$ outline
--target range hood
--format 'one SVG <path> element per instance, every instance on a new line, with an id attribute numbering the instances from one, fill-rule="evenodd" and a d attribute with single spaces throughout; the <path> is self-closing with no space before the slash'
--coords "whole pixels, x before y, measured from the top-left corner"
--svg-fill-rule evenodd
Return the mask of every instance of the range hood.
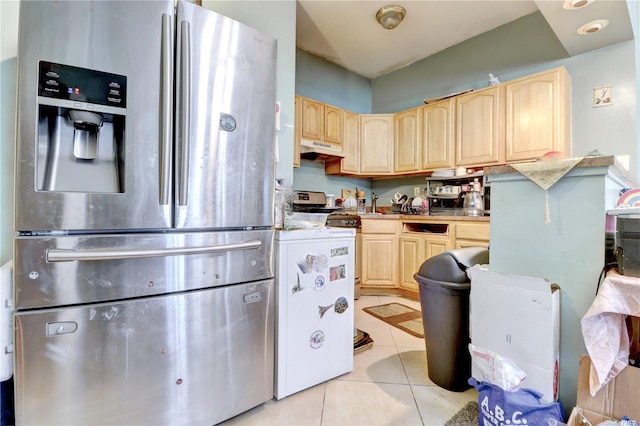
<path id="1" fill-rule="evenodd" d="M 304 159 L 321 162 L 335 160 L 339 160 L 345 157 L 341 147 L 327 143 L 304 139 L 300 139 L 300 155 L 302 159 Z"/>

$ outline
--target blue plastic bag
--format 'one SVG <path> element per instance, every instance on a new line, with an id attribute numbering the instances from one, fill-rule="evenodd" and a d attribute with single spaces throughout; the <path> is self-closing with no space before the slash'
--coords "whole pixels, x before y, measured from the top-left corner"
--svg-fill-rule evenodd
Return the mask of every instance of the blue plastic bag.
<path id="1" fill-rule="evenodd" d="M 540 401 L 542 394 L 534 390 L 525 388 L 514 391 L 507 391 L 495 385 L 485 382 L 478 382 L 472 377 L 468 382 L 478 390 L 479 426 L 509 426 L 514 425 L 545 426 L 549 424 L 549 419 L 564 422 L 565 414 L 562 404 L 558 401 L 543 405 Z"/>

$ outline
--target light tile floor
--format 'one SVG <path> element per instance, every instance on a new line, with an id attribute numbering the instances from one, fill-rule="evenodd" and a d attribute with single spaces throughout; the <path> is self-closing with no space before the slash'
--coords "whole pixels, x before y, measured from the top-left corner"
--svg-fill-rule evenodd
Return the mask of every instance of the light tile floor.
<path id="1" fill-rule="evenodd" d="M 363 311 L 364 307 L 397 302 L 420 310 L 420 302 L 399 297 L 387 296 L 361 296 L 355 303 L 355 319 L 356 327 L 368 333 L 374 341 L 372 348 L 355 356 L 353 371 L 278 401 L 274 399 L 221 424 L 224 425 L 266 425 L 270 426 L 289 425 L 331 426 L 398 425 L 442 425 L 469 401 L 477 400 L 477 391 L 472 388 L 464 392 L 451 392 L 437 386 L 428 378 L 424 340 L 393 327 Z"/>

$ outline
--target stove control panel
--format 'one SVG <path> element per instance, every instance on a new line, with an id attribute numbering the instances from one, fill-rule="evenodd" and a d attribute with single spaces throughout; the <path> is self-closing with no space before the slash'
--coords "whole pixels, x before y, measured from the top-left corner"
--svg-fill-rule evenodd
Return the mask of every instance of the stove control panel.
<path id="1" fill-rule="evenodd" d="M 360 228 L 361 224 L 360 216 L 355 215 L 330 215 L 327 219 L 326 226 L 356 228 Z"/>

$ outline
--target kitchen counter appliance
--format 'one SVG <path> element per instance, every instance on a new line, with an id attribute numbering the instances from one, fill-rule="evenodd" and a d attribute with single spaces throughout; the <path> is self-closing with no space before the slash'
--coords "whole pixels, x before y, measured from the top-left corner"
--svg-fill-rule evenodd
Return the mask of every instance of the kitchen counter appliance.
<path id="1" fill-rule="evenodd" d="M 618 271 L 623 275 L 634 277 L 640 277 L 640 213 L 634 214 L 618 214 L 616 218 L 616 231 L 615 236 Z M 637 212 L 640 208 L 635 208 Z"/>
<path id="2" fill-rule="evenodd" d="M 490 215 L 490 184 L 481 171 L 475 173 L 457 176 L 446 176 L 426 177 L 427 185 L 425 193 L 429 204 L 429 215 L 463 216 L 468 215 L 475 216 Z M 474 209 L 467 209 L 466 212 L 472 211 L 472 214 L 465 214 L 465 209 L 464 202 L 470 203 L 471 198 L 467 198 L 467 193 L 473 190 L 473 186 L 474 180 L 479 180 L 481 183 L 479 192 L 473 202 Z M 483 204 L 481 208 L 474 207 L 479 206 Z"/>
<path id="3" fill-rule="evenodd" d="M 332 213 L 340 210 L 342 208 L 328 205 L 326 195 L 324 192 L 312 191 L 301 191 L 297 190 L 293 192 L 292 205 L 292 211 L 297 212 L 320 213 Z"/>
<path id="4" fill-rule="evenodd" d="M 273 398 L 275 288 L 272 262 L 276 80 L 276 40 L 240 23 L 184 0 L 133 2 L 27 1 L 20 5 L 18 68 L 18 111 L 14 253 L 15 393 L 15 424 L 216 424 Z"/>

